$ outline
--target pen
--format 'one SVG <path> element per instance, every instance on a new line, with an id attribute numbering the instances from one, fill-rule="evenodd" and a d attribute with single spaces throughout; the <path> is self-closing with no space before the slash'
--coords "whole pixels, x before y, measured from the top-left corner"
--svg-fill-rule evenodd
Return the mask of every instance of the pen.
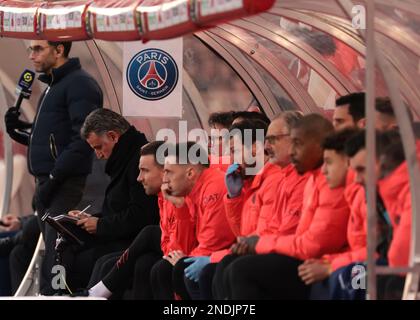
<path id="1" fill-rule="evenodd" d="M 78 216 L 82 215 L 84 213 L 86 213 L 84 212 L 92 206 L 90 205 L 89 205 L 85 208 L 80 212 L 79 212 Z"/>

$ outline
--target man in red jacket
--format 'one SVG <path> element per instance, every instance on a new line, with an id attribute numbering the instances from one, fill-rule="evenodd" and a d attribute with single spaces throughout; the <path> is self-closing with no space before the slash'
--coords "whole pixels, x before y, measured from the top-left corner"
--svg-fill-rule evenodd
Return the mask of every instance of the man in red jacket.
<path id="1" fill-rule="evenodd" d="M 231 163 L 230 164 L 230 160 L 229 149 L 228 151 L 225 135 L 227 135 L 232 124 L 233 120 L 233 110 L 228 112 L 217 112 L 210 114 L 208 121 L 208 125 L 210 129 L 209 144 L 210 168 L 216 167 L 225 172 Z"/>
<path id="2" fill-rule="evenodd" d="M 411 220 L 412 214 L 410 184 L 410 180 L 407 162 L 404 155 L 403 144 L 400 138 L 393 143 L 387 143 L 385 148 L 378 153 L 381 173 L 378 183 L 379 193 L 382 198 L 389 216 L 389 222 L 392 228 L 392 238 L 389 244 L 387 255 L 387 260 L 390 267 L 404 267 L 409 265 L 410 248 L 411 240 Z M 405 276 L 401 275 L 386 275 L 378 278 L 378 297 L 389 300 L 400 300 L 403 294 L 405 280 Z M 420 159 L 420 143 L 417 141 L 417 150 L 418 162 Z"/>
<path id="3" fill-rule="evenodd" d="M 291 130 L 292 145 L 291 150 L 291 159 L 298 173 L 302 174 L 309 173 L 310 177 L 305 187 L 302 214 L 295 234 L 289 235 L 269 235 L 249 237 L 239 240 L 237 253 L 255 253 L 260 254 L 242 257 L 231 264 L 225 272 L 229 282 L 230 288 L 229 296 L 234 299 L 302 299 L 308 297 L 309 291 L 298 275 L 298 266 L 306 259 L 320 257 L 324 254 L 338 252 L 346 247 L 346 239 L 345 232 L 347 225 L 349 210 L 344 198 L 344 188 L 340 187 L 334 189 L 330 189 L 325 178 L 320 171 L 323 160 L 322 143 L 325 137 L 333 131 L 332 125 L 328 120 L 317 114 L 312 114 L 304 117 Z"/>
<path id="4" fill-rule="evenodd" d="M 409 248 L 411 206 L 409 188 L 409 179 L 408 174 L 405 170 L 404 154 L 401 139 L 397 131 L 388 131 L 377 135 L 377 149 L 376 174 L 379 179 L 378 184 L 380 198 L 384 201 L 378 204 L 379 215 L 378 220 L 379 239 L 377 249 L 377 253 L 378 263 L 383 264 L 383 260 L 388 260 L 389 265 L 394 266 L 404 266 L 408 264 Z M 367 153 L 365 141 L 365 132 L 362 132 L 357 135 L 347 144 L 353 147 L 348 149 L 348 153 L 351 158 L 350 163 L 356 174 L 356 181 L 363 184 L 366 184 L 366 163 Z M 399 276 L 391 276 L 387 275 L 378 277 L 378 297 L 386 299 L 400 299 L 402 294 L 404 283 L 404 278 Z M 383 203 L 387 209 L 379 210 Z"/>
<path id="5" fill-rule="evenodd" d="M 128 249 L 120 255 L 110 271 L 105 274 L 93 274 L 90 282 L 95 282 L 89 292 L 89 296 L 109 298 L 113 294 L 122 292 L 129 287 L 130 281 L 133 276 L 132 299 L 152 299 L 152 290 L 150 286 L 150 272 L 153 265 L 170 251 L 179 250 L 187 254 L 196 246 L 195 225 L 187 215 L 187 218 L 177 217 L 175 213 L 176 209 L 173 204 L 163 198 L 161 190 L 164 172 L 163 165 L 158 162 L 156 156 L 158 149 L 165 143 L 162 141 L 154 141 L 142 147 L 140 154 L 138 182 L 142 184 L 147 195 L 158 195 L 158 199 L 160 218 L 160 226 L 147 226 L 139 233 Z M 95 267 L 96 273 L 105 271 L 106 265 L 115 260 L 115 255 L 107 255 L 100 259 Z M 101 281 L 94 281 L 99 276 Z"/>
<path id="6" fill-rule="evenodd" d="M 341 253 L 324 255 L 323 259 L 310 259 L 299 267 L 299 273 L 303 281 L 307 284 L 311 284 L 329 277 L 329 298 L 334 299 L 364 299 L 365 290 L 353 289 L 344 289 L 341 283 L 352 280 L 356 264 L 365 263 L 367 251 L 366 245 L 367 231 L 367 212 L 364 188 L 360 189 L 357 185 L 364 186 L 366 182 L 366 161 L 365 132 L 361 130 L 348 139 L 345 147 L 345 151 L 350 160 L 350 165 L 352 169 L 347 177 L 346 198 L 351 210 L 347 233 L 349 249 Z M 398 139 L 392 131 L 377 135 L 377 155 L 381 156 L 383 164 L 381 170 L 378 160 L 376 168 L 378 177 L 394 170 L 402 160 L 398 161 L 393 160 L 391 156 L 392 146 L 401 146 L 401 142 L 396 142 Z M 378 215 L 378 233 L 377 257 L 381 260 L 386 260 L 388 247 L 391 240 L 391 228 L 388 216 L 383 207 L 382 201 L 378 201 L 377 205 Z M 390 201 L 398 206 L 407 201 L 395 200 L 400 191 L 404 194 L 407 189 L 402 185 L 397 183 L 391 177 L 389 181 L 393 180 L 390 186 L 386 180 L 383 185 L 393 187 L 386 189 L 392 197 L 388 197 L 381 192 L 384 199 L 393 199 Z M 382 276 L 378 278 L 379 288 L 399 286 L 397 277 Z M 408 249 L 403 250 L 400 246 L 398 256 L 403 256 L 405 251 L 408 255 Z M 351 288 L 351 284 L 345 283 L 344 288 Z M 377 292 L 381 295 L 385 292 Z M 350 179 L 355 180 L 352 184 Z"/>
<path id="7" fill-rule="evenodd" d="M 237 152 L 243 155 L 241 164 L 234 164 L 229 168 L 225 178 L 228 190 L 224 200 L 227 217 L 232 230 L 236 236 L 246 236 L 265 232 L 273 216 L 278 192 L 287 175 L 290 185 L 300 178 L 292 174 L 288 150 L 290 143 L 290 127 L 303 116 L 298 112 L 290 111 L 286 112 L 271 122 L 267 132 L 267 139 L 265 143 L 265 150 L 269 158 L 263 168 L 255 175 L 244 175 L 246 168 L 254 166 L 253 162 L 246 163 L 245 159 L 246 153 L 252 153 L 252 157 L 258 154 L 263 155 L 264 142 L 257 139 L 257 130 L 266 130 L 266 124 L 258 120 L 254 121 L 244 120 L 230 127 L 231 135 L 232 157 Z M 224 295 L 222 285 L 223 270 L 228 265 L 238 256 L 232 255 L 230 248 L 211 253 L 209 262 L 199 273 L 197 281 L 190 281 L 186 278 L 186 284 L 191 296 L 196 299 L 212 299 L 212 281 L 216 297 L 221 299 Z M 295 228 L 297 225 L 298 217 L 283 219 L 290 225 L 290 232 L 294 232 L 291 221 L 296 219 Z M 251 134 L 251 145 L 246 145 L 245 133 Z M 213 280 L 217 268 L 217 275 L 221 278 Z M 296 187 L 295 191 L 300 189 Z"/>
<path id="8" fill-rule="evenodd" d="M 241 196 L 234 198 L 225 197 L 225 205 L 227 213 L 234 211 L 235 207 L 243 204 L 240 214 L 240 227 L 237 236 L 250 236 L 255 234 L 259 235 L 276 233 L 293 234 L 296 229 L 299 219 L 302 205 L 303 189 L 307 179 L 307 176 L 299 176 L 290 161 L 289 149 L 291 144 L 290 133 L 291 127 L 297 123 L 304 115 L 295 111 L 286 111 L 272 121 L 268 129 L 265 141 L 265 150 L 268 155 L 269 159 L 262 172 L 255 177 L 248 192 L 248 198 L 244 199 L 246 192 Z M 238 256 L 229 250 L 214 253 L 211 258 L 212 262 L 220 262 L 212 268 L 216 268 L 213 283 L 213 294 L 216 299 L 223 299 L 227 297 L 224 281 L 224 271 Z M 249 224 L 253 219 L 246 218 L 252 216 L 256 222 Z M 273 169 L 281 170 L 275 175 Z"/>
<path id="9" fill-rule="evenodd" d="M 387 146 L 380 155 L 381 177 L 378 183 L 380 193 L 383 198 L 386 207 L 389 213 L 393 227 L 393 238 L 388 253 L 388 261 L 390 266 L 401 267 L 408 266 L 409 260 L 411 237 L 411 217 L 412 213 L 411 200 L 410 180 L 407 161 L 405 159 L 402 141 L 398 139 L 396 142 Z M 420 141 L 417 141 L 417 157 L 420 161 Z"/>
<path id="10" fill-rule="evenodd" d="M 169 146 L 167 155 L 165 159 L 163 184 L 162 191 L 165 198 L 176 206 L 176 213 L 177 217 L 189 218 L 195 225 L 197 246 L 187 255 L 191 258 L 186 258 L 187 253 L 180 250 L 175 250 L 168 253 L 164 260 L 156 263 L 152 269 L 151 277 L 154 299 L 173 299 L 173 293 L 177 294 L 183 299 L 190 299 L 184 283 L 184 271 L 188 267 L 192 267 L 188 270 L 198 268 L 213 252 L 227 248 L 234 242 L 234 236 L 228 225 L 222 199 L 226 193 L 226 188 L 224 184 L 224 175 L 219 169 L 209 168 L 207 152 L 196 143 L 189 142 L 187 143 L 180 143 L 173 147 Z"/>
<path id="11" fill-rule="evenodd" d="M 327 278 L 333 272 L 340 268 L 356 262 L 363 262 L 366 258 L 366 207 L 364 189 L 361 183 L 355 183 L 353 171 L 349 171 L 349 158 L 345 152 L 345 144 L 358 132 L 353 130 L 344 130 L 333 134 L 327 137 L 323 143 L 324 153 L 324 164 L 322 170 L 327 179 L 328 184 L 331 189 L 345 186 L 345 197 L 351 212 L 348 223 L 347 234 L 347 240 L 350 247 L 345 252 L 324 255 L 322 259 L 309 259 L 299 266 L 299 275 L 304 283 L 309 285 Z"/>
<path id="12" fill-rule="evenodd" d="M 263 164 L 265 159 L 264 152 L 264 138 L 267 127 L 266 123 L 259 121 L 244 120 L 230 127 L 230 142 L 232 159 L 236 156 L 238 163 L 232 164 L 226 173 L 225 180 L 228 192 L 223 199 L 227 220 L 234 235 L 238 236 L 242 234 L 253 234 L 257 229 L 260 214 L 268 215 L 272 213 L 272 206 L 275 198 L 273 194 L 276 184 L 282 180 L 281 167 L 269 162 L 256 174 L 246 174 L 247 169 L 256 166 L 257 162 L 253 159 L 259 155 L 261 158 L 259 162 Z M 230 253 L 230 249 L 226 248 L 211 253 L 210 257 L 202 258 L 202 263 L 196 267 L 192 266 L 193 270 L 187 268 L 185 283 L 192 299 L 211 299 L 211 290 L 212 280 L 216 265 L 222 258 Z M 246 134 L 250 135 L 249 143 L 247 139 Z"/>

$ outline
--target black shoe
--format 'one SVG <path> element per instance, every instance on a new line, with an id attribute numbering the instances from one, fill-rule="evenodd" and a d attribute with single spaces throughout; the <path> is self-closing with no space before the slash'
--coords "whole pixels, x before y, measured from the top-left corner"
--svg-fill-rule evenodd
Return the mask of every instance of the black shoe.
<path id="1" fill-rule="evenodd" d="M 87 297 L 89 296 L 89 292 L 88 289 L 79 289 L 77 290 L 71 294 L 70 293 L 70 297 Z"/>
<path id="2" fill-rule="evenodd" d="M 13 237 L 6 237 L 4 238 L 0 238 L 0 256 L 5 257 L 9 256 L 10 252 L 11 252 L 15 245 L 15 242 Z"/>

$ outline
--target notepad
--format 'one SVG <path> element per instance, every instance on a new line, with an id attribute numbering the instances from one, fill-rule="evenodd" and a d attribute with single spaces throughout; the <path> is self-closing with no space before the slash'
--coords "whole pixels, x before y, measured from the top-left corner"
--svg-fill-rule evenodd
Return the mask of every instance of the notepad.
<path id="1" fill-rule="evenodd" d="M 55 217 L 52 217 L 55 221 L 60 222 L 70 222 L 76 224 L 79 219 L 79 218 L 72 216 L 71 216 L 67 214 L 63 214 Z"/>

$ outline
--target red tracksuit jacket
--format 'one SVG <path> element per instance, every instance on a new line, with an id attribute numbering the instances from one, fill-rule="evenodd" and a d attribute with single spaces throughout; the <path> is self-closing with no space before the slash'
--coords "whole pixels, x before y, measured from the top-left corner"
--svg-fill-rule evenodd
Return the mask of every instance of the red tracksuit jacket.
<path id="1" fill-rule="evenodd" d="M 247 236 L 255 233 L 260 222 L 259 219 L 270 220 L 273 214 L 273 206 L 277 197 L 276 193 L 278 186 L 282 183 L 284 176 L 280 167 L 269 162 L 267 162 L 259 174 L 258 173 L 248 185 L 245 185 L 240 196 L 232 199 L 228 199 L 227 194 L 224 198 L 224 204 L 228 220 L 233 232 L 237 236 Z"/>
<path id="2" fill-rule="evenodd" d="M 298 225 L 302 211 L 304 189 L 310 175 L 309 173 L 303 175 L 299 175 L 292 164 L 290 164 L 282 170 L 284 177 L 276 192 L 276 198 L 274 206 L 274 213 L 266 226 L 259 226 L 257 234 L 260 235 L 266 235 L 275 234 L 279 236 L 282 235 L 287 235 L 294 234 Z"/>
<path id="3" fill-rule="evenodd" d="M 378 182 L 379 191 L 384 202 L 386 208 L 390 216 L 391 222 L 393 226 L 393 236 L 388 253 L 388 261 L 390 266 L 399 266 L 401 267 L 408 266 L 409 261 L 411 238 L 411 217 L 412 213 L 410 183 L 407 162 L 405 161 L 387 177 Z M 420 160 L 420 141 L 416 141 L 418 162 Z"/>
<path id="4" fill-rule="evenodd" d="M 164 255 L 167 255 L 170 251 L 179 250 L 188 255 L 197 245 L 197 241 L 195 231 L 195 225 L 189 214 L 176 216 L 176 207 L 170 202 L 164 199 L 162 193 L 159 193 L 158 198 L 158 203 L 160 211 L 160 226 L 162 234 L 161 237 L 161 248 Z"/>
<path id="5" fill-rule="evenodd" d="M 189 256 L 208 256 L 213 252 L 228 248 L 233 244 L 235 237 L 230 228 L 227 220 L 223 202 L 223 198 L 227 192 L 224 181 L 224 173 L 216 167 L 204 170 L 191 191 L 185 199 L 187 204 L 180 208 L 176 209 L 176 213 L 180 220 L 188 218 L 195 224 L 195 232 L 198 245 L 190 252 Z"/>
<path id="6" fill-rule="evenodd" d="M 350 215 L 347 230 L 347 240 L 350 248 L 344 252 L 335 254 L 325 255 L 324 258 L 330 262 L 333 271 L 352 263 L 365 261 L 367 258 L 367 211 L 365 191 L 363 186 L 354 182 L 354 175 L 352 171 L 349 171 L 345 193 L 345 197 L 349 207 L 350 207 Z"/>
<path id="7" fill-rule="evenodd" d="M 379 182 L 379 191 L 389 214 L 393 228 L 393 237 L 388 252 L 388 261 L 390 266 L 408 266 L 409 260 L 409 255 L 411 236 L 411 196 L 407 164 L 405 161 L 387 177 Z"/>
<path id="8" fill-rule="evenodd" d="M 261 172 L 255 176 L 251 182 L 246 182 L 240 196 L 230 199 L 225 195 L 224 200 L 224 204 L 228 221 L 231 229 L 236 236 L 246 236 L 254 234 L 258 234 L 259 228 L 265 228 L 266 222 L 270 220 L 275 211 L 273 206 L 278 195 L 276 193 L 278 185 L 282 183 L 284 176 L 280 167 L 267 161 Z M 230 249 L 214 252 L 211 256 L 211 263 L 219 262 L 224 256 L 230 254 Z"/>
<path id="9" fill-rule="evenodd" d="M 346 233 L 347 225 L 349 214 L 349 209 L 344 197 L 344 188 L 329 189 L 326 180 L 320 169 L 311 172 L 305 187 L 303 201 L 302 214 L 295 234 L 289 235 L 269 235 L 261 236 L 257 244 L 256 251 L 260 254 L 264 254 L 273 252 L 290 256 L 298 259 L 305 260 L 311 258 L 320 258 L 323 254 L 339 252 L 346 248 L 347 244 Z"/>

